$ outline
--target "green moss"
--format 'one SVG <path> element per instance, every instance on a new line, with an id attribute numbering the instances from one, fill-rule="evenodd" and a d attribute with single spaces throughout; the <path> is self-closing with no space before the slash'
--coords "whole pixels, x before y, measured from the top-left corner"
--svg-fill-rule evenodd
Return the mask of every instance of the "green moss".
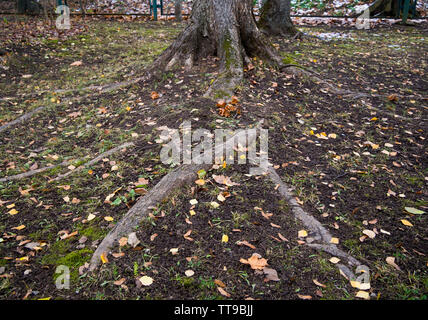
<path id="1" fill-rule="evenodd" d="M 297 63 L 294 56 L 290 54 L 285 52 L 281 52 L 281 56 L 283 57 L 282 62 L 285 64 L 297 64 L 295 65 L 299 64 Z"/>
<path id="2" fill-rule="evenodd" d="M 79 234 L 85 236 L 90 240 L 92 241 L 104 238 L 107 232 L 97 227 L 93 226 L 90 226 L 82 229 L 78 228 Z"/>

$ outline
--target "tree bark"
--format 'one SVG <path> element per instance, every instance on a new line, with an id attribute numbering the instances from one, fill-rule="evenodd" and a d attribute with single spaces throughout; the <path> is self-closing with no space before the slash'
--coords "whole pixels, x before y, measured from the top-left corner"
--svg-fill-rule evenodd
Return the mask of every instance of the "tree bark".
<path id="1" fill-rule="evenodd" d="M 175 20 L 178 21 L 182 21 L 182 0 L 175 0 Z"/>
<path id="2" fill-rule="evenodd" d="M 298 31 L 293 24 L 290 15 L 290 0 L 266 0 L 263 4 L 261 11 L 260 19 L 258 23 L 259 28 L 269 35 L 286 36 L 295 36 L 298 32 Z"/>
<path id="3" fill-rule="evenodd" d="M 192 12 L 189 23 L 176 40 L 153 64 L 151 71 L 156 72 L 172 69 L 176 64 L 183 64 L 187 68 L 191 68 L 195 62 L 210 55 L 220 57 L 220 75 L 208 91 L 207 96 L 223 97 L 232 96 L 235 87 L 242 81 L 244 65 L 249 62 L 249 57 L 258 57 L 275 66 L 282 67 L 282 61 L 272 46 L 258 28 L 253 13 L 252 0 L 194 0 Z"/>

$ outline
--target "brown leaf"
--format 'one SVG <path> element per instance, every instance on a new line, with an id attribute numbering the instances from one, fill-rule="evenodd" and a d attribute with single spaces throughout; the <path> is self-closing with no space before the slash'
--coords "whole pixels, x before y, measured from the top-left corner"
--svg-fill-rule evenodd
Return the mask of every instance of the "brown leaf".
<path id="1" fill-rule="evenodd" d="M 124 278 L 122 278 L 116 281 L 114 281 L 114 284 L 118 286 L 120 286 L 127 280 Z"/>
<path id="2" fill-rule="evenodd" d="M 227 177 L 223 175 L 212 175 L 213 178 L 217 183 L 229 186 L 235 186 L 240 184 L 231 181 L 230 177 Z"/>
<path id="3" fill-rule="evenodd" d="M 249 264 L 252 269 L 257 270 L 263 270 L 264 267 L 268 265 L 267 262 L 267 260 L 263 258 L 258 254 L 257 253 L 253 253 L 253 254 L 248 260 L 240 258 L 240 262 L 245 264 Z"/>
<path id="4" fill-rule="evenodd" d="M 223 288 L 227 287 L 226 286 L 221 280 L 217 279 L 215 279 L 214 282 L 216 284 L 220 287 Z"/>
<path id="5" fill-rule="evenodd" d="M 217 289 L 220 293 L 221 294 L 224 296 L 229 297 L 231 297 L 231 295 L 222 288 L 221 287 L 217 287 Z"/>
<path id="6" fill-rule="evenodd" d="M 251 248 L 252 249 L 256 249 L 256 247 L 247 241 L 245 240 L 241 241 L 236 242 L 236 244 L 242 246 L 240 245 L 244 245 Z"/>
<path id="7" fill-rule="evenodd" d="M 263 268 L 264 275 L 266 275 L 265 282 L 272 281 L 280 281 L 280 278 L 279 280 L 277 272 L 276 270 L 271 268 L 266 268 L 267 267 Z"/>

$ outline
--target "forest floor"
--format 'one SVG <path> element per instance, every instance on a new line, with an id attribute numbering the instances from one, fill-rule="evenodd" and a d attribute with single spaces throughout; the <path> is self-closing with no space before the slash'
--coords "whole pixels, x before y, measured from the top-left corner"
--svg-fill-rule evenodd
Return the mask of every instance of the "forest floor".
<path id="1" fill-rule="evenodd" d="M 341 88 L 367 93 L 367 97 L 351 100 L 330 92 L 311 80 L 268 69 L 257 59 L 245 74 L 245 82 L 236 93 L 241 113 L 227 117 L 220 116 L 214 102 L 201 98 L 216 75 L 216 59 L 209 59 L 189 72 L 170 72 L 153 82 L 132 82 L 171 43 L 183 26 L 172 22 L 161 22 L 89 20 L 67 33 L 59 35 L 47 32 L 40 21 L 28 18 L 19 22 L 3 20 L 0 24 L 0 47 L 7 51 L 0 59 L 0 127 L 39 107 L 45 107 L 26 121 L 0 132 L 0 179 L 52 165 L 65 164 L 26 178 L 0 182 L 0 298 L 6 299 L 356 299 L 357 290 L 337 270 L 333 256 L 307 247 L 308 238 L 297 236 L 304 227 L 290 212 L 289 206 L 277 193 L 275 185 L 264 176 L 249 176 L 248 165 L 217 166 L 206 172 L 205 185 L 192 184 L 179 190 L 153 210 L 135 230 L 140 243 L 135 247 L 118 243 L 97 273 L 92 274 L 79 267 L 88 262 L 97 245 L 143 193 L 151 188 L 173 168 L 160 162 L 159 136 L 165 127 L 177 129 L 184 120 L 191 120 L 192 129 L 245 128 L 263 119 L 269 137 L 269 158 L 284 182 L 293 187 L 297 201 L 339 239 L 339 247 L 365 264 L 370 271 L 370 287 L 367 291 L 372 299 L 426 299 L 428 295 L 427 170 L 428 25 L 376 27 L 368 30 L 330 26 L 300 27 L 301 31 L 326 38 L 334 32 L 336 38 L 330 41 L 314 38 L 299 40 L 271 39 L 287 61 L 312 70 Z M 240 261 L 258 252 L 277 273 L 278 281 L 269 280 Z M 131 140 L 134 145 L 57 181 L 52 180 L 104 152 Z M 71 268 L 71 289 L 56 289 L 56 268 L 61 264 Z M 129 84 L 107 91 L 84 88 L 130 81 Z M 217 182 L 213 175 L 229 177 L 236 185 L 228 186 Z M 143 276 L 149 276 L 154 282 L 146 287 L 139 280 Z"/>

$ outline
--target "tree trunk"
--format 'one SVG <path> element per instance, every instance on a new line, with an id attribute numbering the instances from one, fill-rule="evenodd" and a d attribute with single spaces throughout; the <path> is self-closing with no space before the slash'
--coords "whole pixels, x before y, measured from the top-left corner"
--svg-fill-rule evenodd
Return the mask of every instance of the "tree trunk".
<path id="1" fill-rule="evenodd" d="M 281 67 L 282 61 L 271 44 L 266 41 L 266 37 L 259 31 L 252 10 L 252 0 L 194 0 L 190 22 L 174 42 L 152 65 L 151 71 L 168 70 L 178 64 L 184 64 L 187 68 L 191 68 L 195 62 L 210 55 L 217 56 L 220 60 L 220 75 L 208 91 L 207 96 L 226 97 L 232 95 L 235 88 L 243 79 L 244 64 L 249 62 L 249 57 L 259 57 L 269 64 Z"/>
<path id="2" fill-rule="evenodd" d="M 175 0 L 175 20 L 178 21 L 182 21 L 182 0 Z"/>
<path id="3" fill-rule="evenodd" d="M 382 15 L 387 16 L 395 16 L 397 8 L 397 2 L 392 0 L 376 0 L 369 8 L 371 17 Z"/>
<path id="4" fill-rule="evenodd" d="M 292 35 L 292 36 L 296 35 L 298 31 L 293 24 L 290 15 L 290 0 L 266 0 L 263 4 L 261 11 L 260 19 L 258 23 L 259 28 L 268 34 L 271 35 L 288 36 Z"/>

